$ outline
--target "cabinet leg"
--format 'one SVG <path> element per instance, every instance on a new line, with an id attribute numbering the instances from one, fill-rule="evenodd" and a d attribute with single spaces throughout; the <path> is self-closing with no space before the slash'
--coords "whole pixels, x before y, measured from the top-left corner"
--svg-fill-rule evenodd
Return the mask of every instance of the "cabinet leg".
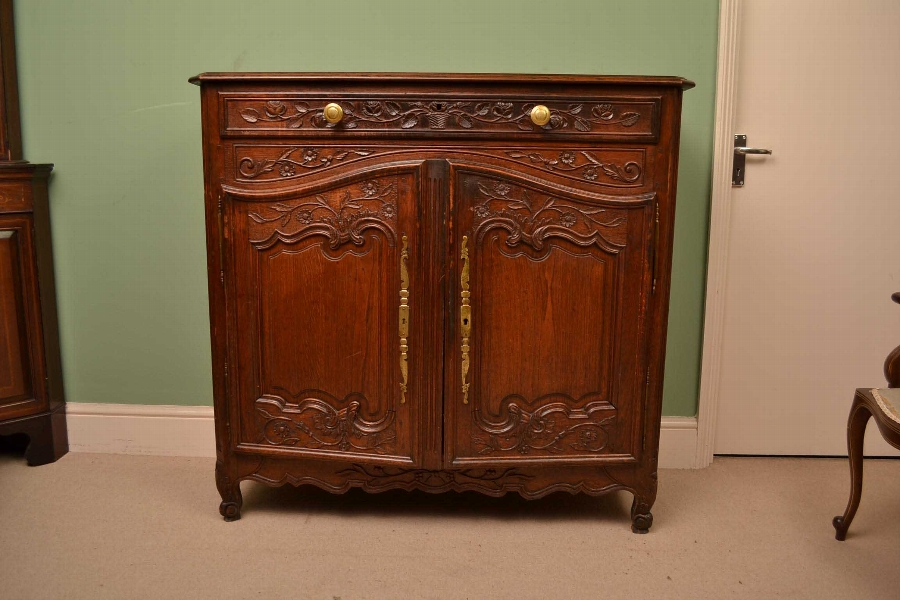
<path id="1" fill-rule="evenodd" d="M 845 541 L 847 531 L 857 511 L 860 502 L 863 480 L 863 455 L 864 437 L 867 423 L 871 416 L 871 412 L 860 399 L 856 398 L 853 403 L 848 421 L 847 438 L 851 477 L 851 490 L 848 504 L 843 515 L 834 517 L 833 522 L 836 532 L 835 538 L 839 541 Z"/>
<path id="2" fill-rule="evenodd" d="M 53 412 L 17 419 L 0 424 L 0 435 L 23 434 L 28 435 L 28 442 L 25 452 L 26 461 L 29 466 L 40 466 L 54 462 L 68 452 L 68 444 L 65 414 L 65 410 L 61 408 Z"/>
<path id="3" fill-rule="evenodd" d="M 222 500 L 219 509 L 220 513 L 227 522 L 238 520 L 241 516 L 242 498 L 240 487 L 240 482 L 234 480 L 228 476 L 222 464 L 217 462 L 216 469 L 216 484 Z"/>
<path id="4" fill-rule="evenodd" d="M 653 522 L 653 517 L 650 509 L 655 501 L 656 491 L 654 486 L 653 492 L 649 494 L 639 493 L 635 493 L 631 511 L 632 525 L 632 532 L 638 534 L 647 534 Z"/>

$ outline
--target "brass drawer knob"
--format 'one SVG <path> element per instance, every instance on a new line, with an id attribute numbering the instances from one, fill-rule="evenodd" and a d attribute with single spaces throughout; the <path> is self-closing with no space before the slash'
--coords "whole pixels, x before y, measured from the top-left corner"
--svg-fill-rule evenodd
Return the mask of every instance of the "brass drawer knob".
<path id="1" fill-rule="evenodd" d="M 328 103 L 323 110 L 323 115 L 326 121 L 333 124 L 340 122 L 343 117 L 344 112 L 340 105 L 336 103 Z"/>
<path id="2" fill-rule="evenodd" d="M 530 116 L 532 121 L 535 125 L 542 126 L 546 125 L 550 120 L 551 115 L 549 108 L 543 105 L 537 105 L 531 109 Z"/>

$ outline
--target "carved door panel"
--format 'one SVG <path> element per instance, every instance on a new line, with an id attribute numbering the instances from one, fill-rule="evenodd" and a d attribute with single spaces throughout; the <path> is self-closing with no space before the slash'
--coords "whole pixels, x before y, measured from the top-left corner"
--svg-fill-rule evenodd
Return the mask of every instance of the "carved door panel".
<path id="1" fill-rule="evenodd" d="M 642 410 L 647 378 L 644 350 L 646 301 L 653 283 L 652 247 L 655 195 L 615 196 L 576 192 L 495 169 L 459 166 L 452 169 L 454 235 L 450 245 L 453 282 L 445 380 L 445 459 L 448 466 L 541 460 L 630 462 L 640 455 Z"/>
<path id="2" fill-rule="evenodd" d="M 426 316 L 421 304 L 424 283 L 418 274 L 421 259 L 417 215 L 420 175 L 418 168 L 392 169 L 363 172 L 331 182 L 271 193 L 229 191 L 225 198 L 226 261 L 229 316 L 229 369 L 230 416 L 238 451 L 271 455 L 300 456 L 392 464 L 418 464 L 422 389 L 429 384 L 422 376 L 422 332 Z"/>
<path id="3" fill-rule="evenodd" d="M 33 412 L 40 408 L 35 389 L 34 372 L 39 368 L 42 354 L 40 329 L 37 312 L 38 307 L 28 299 L 36 297 L 36 272 L 32 250 L 32 227 L 30 218 L 22 215 L 0 215 L 0 419 L 6 419 Z"/>

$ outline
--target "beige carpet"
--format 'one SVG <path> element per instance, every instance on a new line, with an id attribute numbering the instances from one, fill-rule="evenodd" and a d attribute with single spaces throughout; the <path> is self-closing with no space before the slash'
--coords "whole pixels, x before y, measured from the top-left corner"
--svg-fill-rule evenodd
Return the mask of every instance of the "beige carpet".
<path id="1" fill-rule="evenodd" d="M 36 598 L 304 598 L 353 600 L 367 598 L 604 598 L 900 598 L 900 461 L 867 461 L 863 504 L 845 543 L 835 542 L 830 519 L 844 509 L 850 483 L 845 459 L 717 459 L 711 468 L 699 471 L 661 471 L 654 525 L 649 535 L 633 535 L 629 526 L 630 494 L 621 493 L 597 499 L 559 494 L 529 503 L 514 495 L 497 500 L 472 494 L 425 495 L 394 492 L 370 496 L 357 491 L 338 497 L 310 488 L 271 489 L 244 482 L 244 519 L 226 524 L 219 516 L 212 460 L 110 455 L 69 454 L 56 464 L 30 469 L 20 457 L 3 454 L 0 465 L 0 597 L 12 600 Z"/>

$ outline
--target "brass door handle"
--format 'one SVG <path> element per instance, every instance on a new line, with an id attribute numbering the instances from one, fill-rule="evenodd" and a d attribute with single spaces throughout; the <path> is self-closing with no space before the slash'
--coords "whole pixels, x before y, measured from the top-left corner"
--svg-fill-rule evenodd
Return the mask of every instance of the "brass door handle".
<path id="1" fill-rule="evenodd" d="M 407 264 L 409 254 L 408 249 L 408 236 L 402 235 L 402 247 L 400 257 L 400 277 L 401 278 L 399 316 L 400 356 L 400 367 L 403 380 L 400 384 L 401 392 L 401 404 L 405 404 L 408 382 L 408 359 L 409 311 L 409 274 Z"/>
<path id="2" fill-rule="evenodd" d="M 328 103 L 323 110 L 323 115 L 326 121 L 329 123 L 335 124 L 341 121 L 344 115 L 344 111 L 340 105 L 336 103 Z"/>
<path id="3" fill-rule="evenodd" d="M 468 395 L 469 385 L 467 377 L 470 366 L 470 358 L 469 353 L 470 349 L 469 342 L 471 331 L 471 315 L 469 279 L 469 256 L 467 246 L 468 236 L 462 236 L 461 257 L 462 262 L 461 275 L 461 299 L 460 314 L 461 348 L 462 364 L 461 362 L 463 403 L 468 405 Z"/>

